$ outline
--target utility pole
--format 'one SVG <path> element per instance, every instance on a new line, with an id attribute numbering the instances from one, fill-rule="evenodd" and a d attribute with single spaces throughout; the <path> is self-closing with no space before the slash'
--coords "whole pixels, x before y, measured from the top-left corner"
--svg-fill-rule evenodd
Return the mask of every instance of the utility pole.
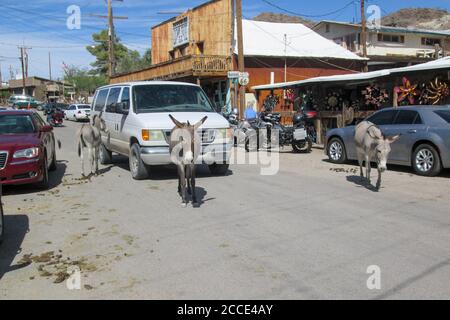
<path id="1" fill-rule="evenodd" d="M 129 18 L 128 17 L 118 16 L 113 16 L 112 0 L 108 0 L 108 14 L 107 16 L 95 14 L 90 15 L 100 18 L 106 18 L 108 21 L 108 65 L 109 63 L 108 74 L 111 78 L 115 73 L 115 67 L 116 65 L 114 49 L 115 38 L 114 25 L 114 19 L 120 19 L 124 20 Z"/>
<path id="2" fill-rule="evenodd" d="M 364 58 L 367 58 L 367 30 L 365 12 L 365 0 L 361 0 L 361 25 L 362 29 L 361 34 L 361 40 L 363 48 L 363 50 L 362 54 Z M 364 72 L 368 71 L 367 61 L 365 61 L 364 64 Z"/>
<path id="3" fill-rule="evenodd" d="M 21 66 L 22 70 L 22 94 L 25 95 L 26 93 L 25 73 L 24 58 L 24 47 L 19 47 L 20 51 Z"/>
<path id="4" fill-rule="evenodd" d="M 51 54 L 49 51 L 48 55 L 48 59 L 49 73 L 49 79 L 52 80 L 52 76 L 51 61 Z"/>
<path id="5" fill-rule="evenodd" d="M 242 12 L 242 0 L 236 0 L 236 9 L 237 31 L 238 53 L 238 68 L 240 72 L 245 72 L 244 55 L 243 35 Z M 239 86 L 239 113 L 241 117 L 243 117 L 245 108 L 245 96 L 246 90 L 245 86 Z"/>
<path id="6" fill-rule="evenodd" d="M 4 61 L 0 59 L 0 89 L 3 85 L 2 72 L 1 60 L 2 61 Z"/>
<path id="7" fill-rule="evenodd" d="M 287 82 L 287 34 L 284 34 L 284 53 L 285 57 L 284 62 L 284 82 Z"/>
<path id="8" fill-rule="evenodd" d="M 14 74 L 12 65 L 9 65 L 9 73 L 10 77 L 9 80 L 13 80 L 14 78 Z"/>

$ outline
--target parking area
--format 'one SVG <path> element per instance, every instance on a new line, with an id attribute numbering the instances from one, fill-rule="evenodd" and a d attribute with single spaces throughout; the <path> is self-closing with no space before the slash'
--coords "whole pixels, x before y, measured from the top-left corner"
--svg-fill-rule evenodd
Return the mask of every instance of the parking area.
<path id="1" fill-rule="evenodd" d="M 4 204 L 6 231 L 4 243 L 0 247 L 0 299 L 49 298 L 68 299 L 95 298 L 230 299 L 444 299 L 449 297 L 450 259 L 450 171 L 445 171 L 437 178 L 416 177 L 409 168 L 393 167 L 384 174 L 382 189 L 378 192 L 360 182 L 357 164 L 334 165 L 328 162 L 322 150 L 316 149 L 310 154 L 293 154 L 287 149 L 280 152 L 280 171 L 274 176 L 262 176 L 258 165 L 232 165 L 228 176 L 212 177 L 206 168 L 200 167 L 197 182 L 200 208 L 181 208 L 177 188 L 176 170 L 171 167 L 157 167 L 149 180 L 132 181 L 126 157 L 117 157 L 113 165 L 101 167 L 101 176 L 81 180 L 80 162 L 76 153 L 75 130 L 82 124 L 66 121 L 64 127 L 55 128 L 55 136 L 62 141 L 62 149 L 58 151 L 58 170 L 51 175 L 51 188 L 47 191 L 39 191 L 32 187 L 9 187 L 4 190 Z M 81 289 L 69 290 L 65 273 L 69 267 L 77 267 L 81 272 Z M 381 289 L 370 290 L 367 285 L 371 265 L 378 267 L 381 272 Z"/>

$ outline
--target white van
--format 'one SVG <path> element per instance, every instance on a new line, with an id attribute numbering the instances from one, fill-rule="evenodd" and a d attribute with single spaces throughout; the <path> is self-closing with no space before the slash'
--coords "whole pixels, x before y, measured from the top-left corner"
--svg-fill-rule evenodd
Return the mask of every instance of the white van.
<path id="1" fill-rule="evenodd" d="M 173 115 L 178 121 L 196 123 L 205 116 L 208 117 L 201 129 L 202 144 L 203 148 L 200 160 L 208 164 L 212 174 L 221 175 L 228 172 L 229 162 L 232 145 L 231 129 L 227 120 L 213 109 L 212 105 L 200 86 L 186 83 L 158 81 L 147 81 L 145 82 L 134 82 L 109 85 L 97 89 L 92 106 L 91 117 L 102 112 L 102 117 L 105 121 L 110 133 L 110 139 L 109 144 L 106 136 L 102 137 L 102 145 L 100 151 L 100 160 L 102 164 L 108 164 L 112 162 L 112 152 L 129 157 L 130 169 L 133 178 L 138 180 L 147 178 L 150 172 L 150 166 L 170 164 L 169 145 L 170 133 L 174 126 L 168 114 Z"/>

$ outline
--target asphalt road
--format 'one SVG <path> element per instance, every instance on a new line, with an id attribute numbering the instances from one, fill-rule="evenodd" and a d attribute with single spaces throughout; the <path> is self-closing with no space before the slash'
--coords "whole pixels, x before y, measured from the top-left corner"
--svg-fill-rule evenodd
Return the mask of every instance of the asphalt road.
<path id="1" fill-rule="evenodd" d="M 67 127 L 55 129 L 55 134 L 62 142 L 62 149 L 58 153 L 58 171 L 51 176 L 52 188 L 46 192 L 29 187 L 9 187 L 5 189 L 6 240 L 0 247 L 0 299 L 78 299 L 83 298 L 146 299 L 450 299 L 450 175 L 448 171 L 436 179 L 414 176 L 409 169 L 394 167 L 384 175 L 383 188 L 378 192 L 361 184 L 354 164 L 338 166 L 326 162 L 322 151 L 316 150 L 310 155 L 283 152 L 280 156 L 280 172 L 274 176 L 262 176 L 257 165 L 232 165 L 230 175 L 212 178 L 206 168 L 200 168 L 197 191 L 202 201 L 200 208 L 181 208 L 177 188 L 176 171 L 171 167 L 156 168 L 151 179 L 138 182 L 131 179 L 126 158 L 118 157 L 113 166 L 101 167 L 102 174 L 89 180 L 80 180 L 80 165 L 74 139 L 76 123 L 66 122 Z M 81 269 L 81 290 L 68 290 L 64 275 L 70 265 Z M 379 266 L 381 289 L 369 290 L 367 267 Z"/>

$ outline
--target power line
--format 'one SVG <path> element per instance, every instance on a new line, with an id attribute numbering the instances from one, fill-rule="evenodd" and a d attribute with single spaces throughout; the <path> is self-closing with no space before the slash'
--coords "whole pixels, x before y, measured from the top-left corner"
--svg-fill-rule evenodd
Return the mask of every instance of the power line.
<path id="1" fill-rule="evenodd" d="M 305 14 L 301 14 L 281 7 L 267 0 L 260 0 L 263 2 L 273 7 L 290 14 L 297 16 L 309 18 L 319 18 L 328 16 L 336 14 L 344 10 L 353 5 L 356 1 L 354 0 L 350 2 L 343 7 L 334 11 L 323 14 L 311 15 Z"/>

